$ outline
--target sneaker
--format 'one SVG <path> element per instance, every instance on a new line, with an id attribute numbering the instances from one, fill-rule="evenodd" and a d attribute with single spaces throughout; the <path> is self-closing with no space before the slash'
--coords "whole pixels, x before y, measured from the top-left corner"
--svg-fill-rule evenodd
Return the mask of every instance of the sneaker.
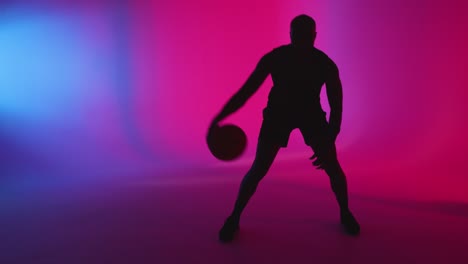
<path id="1" fill-rule="evenodd" d="M 222 242 L 229 242 L 233 240 L 235 235 L 239 228 L 239 222 L 234 220 L 232 217 L 228 217 L 225 222 L 223 226 L 219 232 L 219 240 Z"/>
<path id="2" fill-rule="evenodd" d="M 348 234 L 355 236 L 359 234 L 360 232 L 360 225 L 350 211 L 346 211 L 348 212 L 342 212 L 341 215 L 341 223 Z"/>

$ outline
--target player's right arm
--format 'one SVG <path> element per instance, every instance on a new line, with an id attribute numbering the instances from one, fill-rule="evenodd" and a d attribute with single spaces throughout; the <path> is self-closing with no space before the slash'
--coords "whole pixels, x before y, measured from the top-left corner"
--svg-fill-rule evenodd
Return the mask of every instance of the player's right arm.
<path id="1" fill-rule="evenodd" d="M 216 126 L 219 122 L 223 120 L 227 117 L 241 108 L 247 101 L 260 87 L 270 73 L 269 67 L 268 54 L 263 56 L 252 73 L 250 75 L 239 91 L 232 96 L 224 106 L 221 111 L 213 120 L 210 127 Z"/>

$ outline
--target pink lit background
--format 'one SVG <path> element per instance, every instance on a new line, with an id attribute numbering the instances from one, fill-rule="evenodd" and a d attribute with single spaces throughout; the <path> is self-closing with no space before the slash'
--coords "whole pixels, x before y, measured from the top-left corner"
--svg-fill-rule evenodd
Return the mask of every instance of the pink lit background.
<path id="1" fill-rule="evenodd" d="M 311 1 L 188 1 L 77 1 L 7 1 L 2 4 L 0 26 L 0 104 L 3 168 L 9 171 L 81 168 L 85 171 L 123 166 L 151 168 L 193 168 L 248 164 L 252 158 L 261 121 L 261 115 L 271 83 L 269 79 L 244 108 L 226 121 L 240 126 L 248 133 L 249 143 L 247 153 L 238 161 L 224 165 L 210 155 L 204 141 L 207 125 L 227 100 L 241 85 L 262 55 L 277 46 L 288 42 L 288 24 L 295 15 L 305 13 L 314 17 L 318 25 L 317 47 L 329 54 L 339 66 L 344 87 L 344 117 L 342 133 L 338 141 L 340 156 L 345 167 L 372 182 L 386 183 L 386 188 L 407 188 L 445 199 L 468 199 L 465 190 L 468 179 L 465 169 L 468 125 L 466 111 L 467 26 L 468 21 L 464 14 L 468 7 L 465 1 L 373 1 L 369 0 Z M 304 145 L 298 132 L 294 131 L 288 148 L 281 152 L 278 159 L 304 160 L 311 153 Z"/>
<path id="2" fill-rule="evenodd" d="M 0 200 L 1 221 L 0 263 L 188 263 L 198 259 L 202 263 L 246 263 L 242 257 L 257 263 L 287 263 L 311 254 L 310 243 L 318 247 L 313 253 L 329 264 L 332 259 L 342 264 L 352 253 L 358 263 L 459 263 L 449 257 L 466 259 L 466 218 L 468 214 L 468 174 L 466 170 L 468 141 L 467 93 L 468 45 L 468 2 L 461 0 L 339 0 L 319 1 L 239 0 L 231 1 L 209 0 L 134 1 L 126 0 L 8 0 L 0 2 Z M 234 162 L 221 162 L 211 156 L 205 143 L 208 124 L 229 98 L 238 90 L 261 57 L 275 47 L 289 42 L 289 24 L 292 18 L 304 12 L 317 20 L 317 47 L 327 53 L 339 66 L 344 89 L 344 112 L 342 130 L 337 142 L 340 160 L 348 178 L 350 189 L 350 202 L 364 226 L 362 239 L 350 241 L 335 232 L 335 205 L 326 177 L 310 165 L 308 158 L 312 153 L 304 144 L 299 132 L 293 131 L 288 148 L 282 150 L 253 203 L 247 210 L 245 239 L 236 247 L 219 249 L 216 243 L 216 232 L 231 206 L 240 180 L 252 161 L 262 117 L 271 83 L 270 78 L 241 110 L 226 120 L 243 128 L 247 134 L 249 143 L 246 153 Z M 322 104 L 328 113 L 327 100 L 323 92 Z M 411 255 L 422 257 L 418 261 L 407 257 Z M 113 259 L 100 259 L 107 254 Z"/>

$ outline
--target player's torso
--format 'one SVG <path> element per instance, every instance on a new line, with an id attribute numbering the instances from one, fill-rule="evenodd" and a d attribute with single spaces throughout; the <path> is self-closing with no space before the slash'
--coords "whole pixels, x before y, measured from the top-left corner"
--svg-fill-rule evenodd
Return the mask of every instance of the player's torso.
<path id="1" fill-rule="evenodd" d="M 298 50 L 291 46 L 287 45 L 276 49 L 272 52 L 271 67 L 271 74 L 273 82 L 273 86 L 270 92 L 267 109 L 278 114 L 288 115 L 292 115 L 323 112 L 320 105 L 320 92 L 325 80 L 327 72 L 327 57 L 322 53 L 314 48 L 307 50 Z"/>

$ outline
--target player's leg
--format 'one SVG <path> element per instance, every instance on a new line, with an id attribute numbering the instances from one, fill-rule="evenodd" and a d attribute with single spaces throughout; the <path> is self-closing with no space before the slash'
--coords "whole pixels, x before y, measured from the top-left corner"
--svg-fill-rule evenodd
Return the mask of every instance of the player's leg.
<path id="1" fill-rule="evenodd" d="M 280 146 L 276 144 L 271 144 L 259 141 L 257 148 L 256 156 L 254 161 L 250 169 L 244 177 L 241 183 L 237 199 L 231 216 L 238 220 L 239 220 L 242 212 L 253 194 L 256 190 L 258 185 L 262 178 L 266 175 L 274 160 L 280 148 Z"/>
<path id="2" fill-rule="evenodd" d="M 337 158 L 336 152 L 336 148 L 333 143 L 332 145 L 323 150 L 316 150 L 321 154 L 317 154 L 317 162 L 324 170 L 329 177 L 331 186 L 341 211 L 349 211 L 348 202 L 348 193 L 347 182 L 345 174 L 341 167 Z"/>
<path id="3" fill-rule="evenodd" d="M 341 222 L 345 228 L 348 233 L 355 235 L 360 232 L 360 227 L 358 223 L 352 214 L 349 208 L 348 203 L 348 190 L 346 177 L 344 172 L 337 158 L 336 149 L 335 145 L 333 143 L 329 144 L 319 144 L 318 148 L 315 148 L 314 150 L 317 156 L 317 160 L 316 164 L 319 164 L 323 168 L 330 179 L 331 187 L 335 195 L 337 201 L 340 208 L 340 214 Z"/>
<path id="4" fill-rule="evenodd" d="M 336 148 L 328 129 L 328 124 L 325 118 L 325 115 L 316 117 L 312 122 L 307 122 L 301 125 L 300 130 L 304 138 L 306 144 L 310 146 L 317 157 L 313 164 L 323 169 L 329 177 L 331 186 L 334 193 L 340 209 L 341 222 L 349 234 L 358 234 L 360 230 L 359 224 L 351 213 L 348 204 L 348 189 L 346 176 L 338 160 Z"/>
<path id="5" fill-rule="evenodd" d="M 280 144 L 273 144 L 259 139 L 255 159 L 251 167 L 242 180 L 233 211 L 226 221 L 219 234 L 220 241 L 229 241 L 233 239 L 234 234 L 238 228 L 240 218 L 243 211 L 252 196 L 255 192 L 259 183 L 267 173 L 273 162 L 280 148 Z"/>

